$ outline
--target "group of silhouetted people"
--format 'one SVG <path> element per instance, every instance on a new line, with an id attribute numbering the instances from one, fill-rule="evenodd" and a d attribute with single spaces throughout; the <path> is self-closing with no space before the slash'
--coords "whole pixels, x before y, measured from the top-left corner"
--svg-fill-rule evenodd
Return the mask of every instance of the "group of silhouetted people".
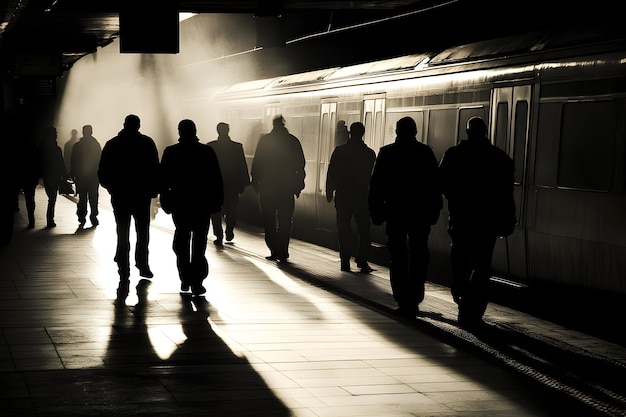
<path id="1" fill-rule="evenodd" d="M 128 115 L 125 119 L 123 128 L 117 136 L 107 142 L 102 150 L 98 171 L 99 183 L 109 191 L 117 228 L 117 247 L 114 259 L 118 266 L 121 286 L 128 285 L 130 274 L 130 222 L 134 221 L 137 236 L 134 257 L 135 266 L 142 277 L 150 278 L 154 275 L 149 266 L 149 235 L 151 200 L 159 195 L 161 207 L 164 212 L 171 215 L 175 227 L 173 245 L 182 291 L 202 296 L 206 291 L 202 281 L 208 276 L 209 266 L 205 255 L 209 229 L 212 222 L 217 245 L 221 246 L 223 237 L 222 218 L 226 220 L 226 240 L 233 240 L 236 221 L 236 212 L 239 195 L 250 182 L 247 166 L 241 145 L 229 138 L 229 127 L 225 122 L 217 125 L 218 139 L 207 144 L 199 142 L 196 124 L 190 119 L 181 120 L 178 125 L 178 142 L 164 149 L 161 161 L 154 140 L 140 132 L 140 118 L 135 115 Z"/>
<path id="2" fill-rule="evenodd" d="M 432 226 L 438 221 L 445 197 L 448 202 L 449 216 L 448 232 L 452 240 L 451 257 L 453 280 L 451 291 L 459 310 L 458 320 L 460 325 L 467 328 L 475 328 L 480 325 L 488 303 L 488 288 L 492 255 L 498 236 L 509 236 L 515 227 L 514 168 L 512 158 L 492 144 L 487 137 L 487 125 L 481 117 L 471 117 L 466 124 L 467 138 L 446 151 L 439 164 L 431 148 L 417 140 L 417 124 L 410 116 L 397 120 L 395 142 L 380 148 L 378 155 L 363 142 L 364 126 L 359 122 L 351 124 L 347 140 L 343 143 L 339 141 L 331 157 L 327 174 L 326 191 L 327 200 L 335 202 L 341 271 L 351 272 L 351 221 L 357 223 L 358 241 L 355 260 L 362 273 L 373 271 L 368 263 L 370 240 L 370 221 L 375 225 L 385 225 L 390 263 L 390 282 L 393 296 L 398 305 L 395 312 L 398 316 L 414 319 L 424 298 L 429 259 L 428 240 Z M 345 125 L 339 122 L 337 128 L 339 136 Z"/>
<path id="3" fill-rule="evenodd" d="M 149 263 L 151 200 L 159 196 L 163 212 L 171 214 L 175 227 L 173 243 L 182 291 L 200 295 L 205 293 L 203 282 L 210 268 L 205 254 L 211 223 L 215 236 L 214 244 L 219 247 L 234 238 L 239 198 L 249 184 L 258 192 L 265 241 L 270 253 L 266 258 L 278 262 L 287 262 L 296 200 L 305 188 L 305 156 L 299 139 L 288 131 L 282 114 L 274 118 L 272 131 L 260 137 L 249 172 L 241 143 L 230 139 L 228 123 L 217 124 L 218 139 L 205 143 L 200 143 L 195 123 L 187 118 L 178 122 L 178 142 L 166 147 L 160 160 L 154 140 L 140 132 L 140 118 L 131 114 L 125 118 L 122 130 L 102 147 L 94 137 L 91 124 L 83 126 L 83 135 L 71 148 L 70 164 L 65 166 L 55 127 L 46 128 L 38 145 L 34 140 L 22 140 L 16 156 L 19 169 L 18 191 L 24 191 L 30 229 L 34 227 L 35 187 L 41 177 L 48 197 L 47 227 L 54 227 L 55 205 L 60 182 L 67 178 L 74 179 L 78 196 L 76 215 L 82 228 L 88 216 L 93 226 L 98 226 L 98 188 L 101 184 L 109 193 L 116 223 L 117 241 L 115 256 L 121 284 L 128 283 L 130 275 L 130 223 L 134 222 L 137 237 L 133 262 L 142 277 L 153 278 Z M 336 140 L 326 176 L 326 199 L 335 204 L 341 271 L 350 272 L 353 252 L 351 222 L 356 222 L 359 239 L 355 257 L 356 264 L 362 274 L 374 271 L 369 264 L 371 224 L 384 225 L 390 259 L 390 282 L 399 317 L 415 318 L 423 301 L 429 261 L 428 241 L 431 228 L 438 221 L 445 197 L 448 202 L 448 232 L 451 238 L 452 295 L 459 308 L 458 322 L 468 328 L 480 324 L 487 305 L 491 259 L 497 237 L 510 235 L 515 228 L 514 167 L 512 159 L 488 140 L 486 123 L 479 117 L 471 117 L 466 124 L 467 138 L 447 150 L 439 163 L 431 148 L 417 140 L 417 124 L 410 116 L 397 120 L 395 141 L 382 147 L 377 154 L 364 143 L 365 126 L 359 122 L 352 123 L 349 131 L 343 122 L 337 125 Z"/>
<path id="4" fill-rule="evenodd" d="M 27 228 L 31 229 L 35 227 L 35 191 L 41 180 L 47 196 L 46 227 L 51 228 L 56 227 L 55 217 L 56 203 L 59 194 L 63 193 L 62 185 L 71 181 L 76 184 L 79 199 L 77 205 L 77 213 L 80 225 L 84 225 L 87 212 L 87 204 L 91 209 L 90 218 L 94 226 L 98 224 L 98 190 L 97 169 L 100 156 L 100 146 L 97 140 L 91 136 L 91 126 L 87 125 L 83 127 L 83 137 L 75 140 L 71 147 L 66 145 L 66 156 L 57 142 L 57 129 L 51 126 L 45 128 L 38 134 L 27 134 L 14 142 L 11 152 L 6 153 L 13 159 L 7 163 L 14 168 L 11 173 L 15 180 L 12 185 L 11 195 L 14 200 L 14 208 L 19 211 L 18 198 L 19 194 L 23 192 L 27 214 Z"/>

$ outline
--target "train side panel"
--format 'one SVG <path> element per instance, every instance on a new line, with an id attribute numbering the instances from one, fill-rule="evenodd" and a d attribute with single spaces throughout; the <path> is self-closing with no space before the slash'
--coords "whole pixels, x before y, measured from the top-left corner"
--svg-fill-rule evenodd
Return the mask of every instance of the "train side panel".
<path id="1" fill-rule="evenodd" d="M 539 286 L 548 284 L 570 289 L 606 291 L 626 295 L 626 211 L 624 150 L 626 94 L 626 51 L 596 55 L 586 48 L 585 55 L 552 58 L 541 54 L 530 57 L 427 67 L 419 71 L 399 71 L 392 74 L 305 83 L 289 88 L 284 81 L 280 88 L 218 97 L 219 105 L 225 110 L 233 132 L 239 123 L 247 127 L 236 136 L 245 141 L 246 154 L 250 164 L 259 134 L 267 132 L 273 114 L 281 113 L 286 117 L 288 129 L 302 140 L 307 162 L 306 188 L 296 203 L 294 236 L 336 249 L 334 206 L 326 202 L 324 186 L 328 161 L 334 147 L 334 128 L 338 120 L 361 121 L 366 124 L 366 141 L 375 151 L 395 138 L 395 122 L 403 116 L 412 116 L 418 124 L 418 139 L 432 147 L 439 160 L 446 149 L 465 137 L 464 126 L 469 117 L 478 115 L 489 121 L 491 140 L 514 159 L 516 170 L 515 193 L 519 225 L 512 236 L 498 241 L 494 254 L 493 273 L 495 277 L 519 285 Z M 447 234 L 447 210 L 444 206 L 438 223 L 433 226 L 430 238 L 431 264 L 429 280 L 450 284 L 449 238 Z M 373 261 L 386 266 L 388 260 L 383 227 L 373 227 Z M 258 208 L 257 195 L 247 192 L 243 206 Z M 247 212 L 241 218 L 254 221 L 255 216 Z"/>

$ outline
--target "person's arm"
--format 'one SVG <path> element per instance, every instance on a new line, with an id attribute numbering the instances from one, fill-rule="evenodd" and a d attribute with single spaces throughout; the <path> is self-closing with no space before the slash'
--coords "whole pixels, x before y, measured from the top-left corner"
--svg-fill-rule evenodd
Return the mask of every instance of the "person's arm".
<path id="1" fill-rule="evenodd" d="M 386 221 L 385 204 L 385 189 L 384 172 L 385 170 L 384 153 L 380 152 L 375 162 L 370 182 L 368 197 L 368 205 L 370 213 L 370 217 L 374 225 L 381 225 Z"/>

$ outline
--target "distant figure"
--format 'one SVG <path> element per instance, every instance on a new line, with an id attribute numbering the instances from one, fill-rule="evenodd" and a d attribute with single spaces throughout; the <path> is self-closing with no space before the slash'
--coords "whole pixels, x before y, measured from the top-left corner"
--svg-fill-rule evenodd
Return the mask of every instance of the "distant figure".
<path id="1" fill-rule="evenodd" d="M 195 123 L 191 119 L 180 120 L 178 127 L 179 136 L 178 143 L 165 148 L 161 162 L 161 202 L 163 210 L 167 213 L 171 213 L 175 227 L 173 246 L 177 259 L 177 264 L 182 292 L 192 291 L 193 295 L 203 295 L 206 291 L 203 282 L 208 275 L 208 262 L 205 255 L 211 214 L 219 211 L 224 201 L 223 182 L 217 157 L 215 151 L 209 146 L 199 142 Z"/>
<path id="2" fill-rule="evenodd" d="M 41 162 L 39 154 L 39 150 L 35 135 L 28 135 L 23 137 L 15 138 L 16 154 L 12 156 L 16 172 L 15 173 L 18 182 L 16 198 L 19 196 L 19 192 L 23 191 L 28 220 L 27 228 L 31 229 L 35 227 L 35 217 L 34 215 L 36 206 L 35 199 L 35 194 L 36 188 L 41 177 Z"/>
<path id="3" fill-rule="evenodd" d="M 39 147 L 41 173 L 45 189 L 48 199 L 47 211 L 46 216 L 48 228 L 56 227 L 55 218 L 55 209 L 60 183 L 67 178 L 67 174 L 61 148 L 57 145 L 57 132 L 56 128 L 51 126 L 44 129 Z"/>
<path id="4" fill-rule="evenodd" d="M 338 238 L 341 266 L 341 271 L 350 272 L 352 230 L 351 223 L 353 217 L 358 229 L 359 241 L 356 259 L 357 266 L 363 274 L 373 271 L 368 262 L 371 242 L 370 231 L 370 219 L 368 207 L 368 193 L 371 175 L 376 157 L 376 153 L 363 142 L 365 127 L 361 122 L 355 122 L 350 126 L 349 139 L 345 144 L 337 146 L 332 154 L 329 165 L 326 183 L 326 194 L 328 202 L 335 201 Z"/>
<path id="5" fill-rule="evenodd" d="M 74 146 L 78 141 L 78 132 L 76 129 L 72 129 L 70 139 L 64 144 L 63 153 L 66 170 L 69 173 L 71 169 L 71 163 L 72 153 Z M 74 195 L 78 194 L 76 187 L 74 190 Z"/>
<path id="6" fill-rule="evenodd" d="M 423 300 L 429 260 L 428 239 L 432 225 L 437 222 L 443 201 L 439 186 L 437 160 L 431 148 L 416 139 L 417 129 L 415 121 L 410 117 L 402 117 L 396 124 L 396 141 L 381 148 L 376 160 L 370 184 L 369 197 L 369 207 L 372 220 L 375 225 L 380 225 L 386 222 L 387 247 L 390 255 L 390 280 L 393 296 L 398 305 L 395 314 L 407 318 L 414 319 L 419 312 L 419 305 Z"/>
<path id="7" fill-rule="evenodd" d="M 305 170 L 305 159 L 300 140 L 290 133 L 285 126 L 285 119 L 279 115 L 273 119 L 273 130 L 260 138 L 253 161 L 251 173 L 253 187 L 260 195 L 260 204 L 265 234 L 265 242 L 271 253 L 266 259 L 284 262 L 289 258 L 289 247 L 295 203 L 294 194 L 297 198 L 304 188 Z"/>
<path id="8" fill-rule="evenodd" d="M 239 194 L 244 193 L 244 188 L 250 184 L 250 178 L 242 144 L 234 141 L 229 136 L 229 124 L 221 122 L 217 124 L 218 139 L 208 143 L 214 150 L 218 159 L 224 185 L 224 202 L 221 210 L 213 214 L 211 218 L 213 228 L 213 232 L 216 238 L 214 242 L 217 246 L 222 246 L 224 234 L 222 226 L 222 219 L 225 219 L 226 231 L 225 236 L 227 241 L 232 241 L 234 238 L 234 229 L 237 223 L 237 211 L 239 200 Z"/>
<path id="9" fill-rule="evenodd" d="M 345 121 L 340 119 L 337 123 L 335 135 L 335 147 L 344 144 L 348 141 L 349 137 L 349 133 L 348 128 Z"/>
<path id="10" fill-rule="evenodd" d="M 107 141 L 102 150 L 98 172 L 98 178 L 101 185 L 111 194 L 111 202 L 117 227 L 117 245 L 115 259 L 121 280 L 129 280 L 130 274 L 130 262 L 129 258 L 130 246 L 129 238 L 131 218 L 134 219 L 135 228 L 137 235 L 135 251 L 135 264 L 139 271 L 141 277 L 152 278 L 153 274 L 149 267 L 148 256 L 151 199 L 158 195 L 158 182 L 159 162 L 158 151 L 153 139 L 139 132 L 140 120 L 138 116 L 132 114 L 125 117 L 123 128 L 117 136 Z"/>
<path id="11" fill-rule="evenodd" d="M 473 117 L 468 120 L 466 127 L 467 139 L 448 149 L 443 156 L 440 166 L 443 193 L 447 200 L 449 213 L 448 232 L 452 239 L 451 256 L 453 280 L 451 290 L 454 300 L 458 305 L 458 323 L 463 327 L 471 328 L 481 324 L 489 300 L 488 291 L 492 256 L 497 236 L 510 236 L 515 226 L 515 204 L 513 195 L 514 183 L 514 165 L 512 159 L 503 151 L 491 144 L 487 136 L 487 125 L 480 117 Z"/>
<path id="12" fill-rule="evenodd" d="M 82 129 L 83 135 L 73 148 L 71 153 L 70 176 L 74 181 L 78 195 L 77 212 L 76 211 L 80 227 L 85 226 L 88 205 L 90 210 L 90 221 L 93 226 L 98 226 L 99 222 L 97 218 L 98 214 L 99 191 L 98 168 L 102 151 L 100 143 L 92 135 L 93 130 L 91 125 L 85 125 Z"/>

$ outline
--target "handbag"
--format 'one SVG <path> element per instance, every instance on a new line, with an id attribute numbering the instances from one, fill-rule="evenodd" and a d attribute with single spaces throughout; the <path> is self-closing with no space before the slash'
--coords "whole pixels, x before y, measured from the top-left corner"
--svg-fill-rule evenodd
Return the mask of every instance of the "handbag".
<path id="1" fill-rule="evenodd" d="M 65 179 L 60 182 L 59 187 L 59 191 L 58 189 L 59 194 L 64 195 L 75 195 L 73 182 L 69 179 Z"/>

